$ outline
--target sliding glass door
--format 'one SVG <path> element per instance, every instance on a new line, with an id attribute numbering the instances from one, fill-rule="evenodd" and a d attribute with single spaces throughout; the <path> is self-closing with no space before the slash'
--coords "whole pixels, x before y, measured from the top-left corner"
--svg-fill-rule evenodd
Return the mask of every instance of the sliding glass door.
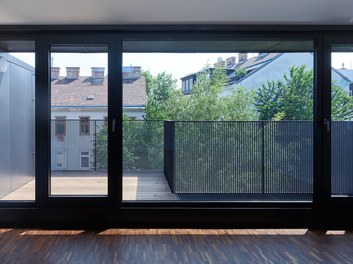
<path id="1" fill-rule="evenodd" d="M 126 39 L 123 43 L 123 61 L 122 65 L 123 87 L 123 202 L 145 201 L 164 202 L 284 202 L 311 202 L 313 198 L 314 142 L 313 138 L 314 94 L 314 67 L 313 40 L 270 39 L 266 40 L 157 40 L 159 41 Z"/>
<path id="2" fill-rule="evenodd" d="M 43 170 L 39 187 L 42 193 L 40 197 L 42 204 L 50 206 L 57 205 L 66 207 L 73 206 L 90 206 L 107 204 L 115 194 L 109 191 L 109 181 L 116 182 L 119 175 L 112 176 L 111 168 L 117 167 L 107 160 L 115 155 L 109 155 L 109 145 L 113 140 L 113 135 L 117 136 L 111 126 L 116 120 L 117 113 L 113 113 L 114 106 L 110 108 L 113 102 L 119 106 L 119 98 L 110 94 L 117 94 L 119 89 L 117 80 L 118 76 L 111 74 L 111 67 L 118 58 L 110 59 L 117 50 L 113 36 L 98 34 L 89 34 L 77 36 L 71 35 L 55 36 L 49 37 L 47 41 L 43 43 L 42 50 L 48 50 L 46 70 L 43 66 L 42 71 L 48 75 L 46 92 L 49 99 L 48 105 L 44 100 L 38 104 L 38 109 L 41 109 L 41 118 L 48 120 L 48 127 L 42 126 L 43 134 L 48 133 L 49 149 L 43 149 L 42 153 L 48 150 L 48 159 L 47 157 L 49 175 L 45 176 Z M 45 160 L 44 154 L 41 158 Z"/>
<path id="3" fill-rule="evenodd" d="M 330 85 L 331 104 L 330 119 L 327 119 L 327 130 L 330 130 L 331 150 L 331 197 L 335 199 L 351 200 L 353 196 L 353 65 L 353 40 L 350 42 L 346 40 L 342 42 L 338 41 L 331 44 L 331 87 Z M 328 123 L 331 118 L 331 124 Z"/>

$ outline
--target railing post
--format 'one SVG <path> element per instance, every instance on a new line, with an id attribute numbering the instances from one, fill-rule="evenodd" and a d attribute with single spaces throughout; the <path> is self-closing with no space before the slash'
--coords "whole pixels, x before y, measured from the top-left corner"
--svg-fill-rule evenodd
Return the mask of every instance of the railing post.
<path id="1" fill-rule="evenodd" d="M 94 153 L 95 151 L 94 158 L 95 156 L 94 163 L 94 170 L 96 173 L 97 169 L 97 140 L 96 142 L 97 134 L 96 136 L 97 130 L 97 120 L 94 120 Z"/>
<path id="2" fill-rule="evenodd" d="M 174 160 L 175 150 L 175 122 L 173 121 L 164 121 L 164 173 L 166 177 L 166 179 L 172 192 L 174 193 L 175 189 L 175 164 Z"/>

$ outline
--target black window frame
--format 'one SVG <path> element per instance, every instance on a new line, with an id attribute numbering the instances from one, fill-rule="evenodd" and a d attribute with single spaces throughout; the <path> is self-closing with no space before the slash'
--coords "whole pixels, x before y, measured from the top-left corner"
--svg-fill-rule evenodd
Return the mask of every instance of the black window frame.
<path id="1" fill-rule="evenodd" d="M 327 170 L 329 161 L 327 152 L 330 141 L 325 134 L 323 121 L 327 114 L 329 82 L 327 78 L 330 62 L 330 38 L 345 39 L 353 34 L 353 26 L 285 26 L 271 25 L 267 26 L 211 25 L 188 25 L 180 26 L 162 25 L 104 26 L 69 26 L 0 26 L 0 38 L 24 40 L 28 39 L 35 40 L 36 62 L 36 177 L 36 201 L 28 203 L 11 201 L 0 202 L 0 223 L 9 226 L 40 226 L 45 227 L 62 226 L 69 227 L 96 226 L 173 227 L 291 227 L 351 227 L 353 220 L 352 210 L 353 201 L 344 202 L 334 199 L 330 201 L 327 195 L 330 191 L 327 185 L 329 179 Z M 70 43 L 75 43 L 92 38 L 97 40 L 103 34 L 108 35 L 107 39 L 112 39 L 113 47 L 110 48 L 111 58 L 118 58 L 114 61 L 109 61 L 110 71 L 121 68 L 122 39 L 128 38 L 141 39 L 203 39 L 214 38 L 219 39 L 236 38 L 308 38 L 314 41 L 315 86 L 314 129 L 314 200 L 311 204 L 265 203 L 250 204 L 246 203 L 216 203 L 212 204 L 186 203 L 175 204 L 169 203 L 158 204 L 145 202 L 135 204 L 121 203 L 121 192 L 116 190 L 122 187 L 121 179 L 112 177 L 109 185 L 111 196 L 108 203 L 97 202 L 96 198 L 91 199 L 77 200 L 62 198 L 48 203 L 47 199 L 49 182 L 45 179 L 48 175 L 48 154 L 50 119 L 48 114 L 50 93 L 47 88 L 50 83 L 48 49 L 49 45 L 62 39 Z M 109 110 L 108 128 L 110 137 L 114 134 L 111 130 L 114 118 L 116 118 L 116 134 L 121 134 L 122 98 L 121 91 L 112 89 L 112 95 L 118 98 L 118 103 Z M 121 71 L 109 75 L 113 87 L 121 88 L 122 79 Z M 113 152 L 121 156 L 122 139 L 115 135 L 111 143 L 120 150 Z M 111 157 L 109 163 L 114 165 L 116 172 L 121 173 L 121 161 Z"/>
<path id="2" fill-rule="evenodd" d="M 317 59 L 318 55 L 321 51 L 321 37 L 316 34 L 312 34 L 305 32 L 291 34 L 290 32 L 279 34 L 273 31 L 269 32 L 258 31 L 252 34 L 248 32 L 239 31 L 237 32 L 224 32 L 220 33 L 210 32 L 211 33 L 200 32 L 192 34 L 188 32 L 184 33 L 164 33 L 162 37 L 160 33 L 149 33 L 141 34 L 137 33 L 123 34 L 121 38 L 122 42 L 127 41 L 152 41 L 159 42 L 168 41 L 171 43 L 176 43 L 179 41 L 194 41 L 198 42 L 207 41 L 218 41 L 247 40 L 252 41 L 275 40 L 312 41 L 313 49 L 313 66 L 315 72 L 321 74 Z M 172 201 L 145 201 L 141 200 L 135 201 L 123 201 L 118 205 L 128 208 L 136 208 L 140 207 L 147 208 L 159 208 L 163 207 L 172 208 L 183 208 L 187 207 L 200 208 L 262 208 L 277 207 L 281 208 L 285 207 L 290 208 L 315 208 L 322 193 L 315 191 L 318 187 L 319 181 L 315 175 L 318 170 L 318 159 L 321 157 L 315 153 L 318 146 L 318 138 L 314 135 L 322 128 L 318 121 L 318 116 L 317 109 L 314 105 L 314 116 L 313 121 L 314 141 L 313 146 L 314 150 L 313 189 L 313 197 L 312 201 L 296 201 L 292 202 L 282 201 L 196 201 L 180 201 L 176 202 Z M 318 74 L 314 74 L 314 79 L 313 81 L 315 104 L 320 96 L 321 91 L 318 88 Z M 196 50 L 190 50 L 190 52 L 198 52 L 197 47 Z M 124 44 L 122 44 L 122 52 L 124 52 Z M 194 79 L 189 80 L 193 83 Z M 140 45 L 144 49 L 144 45 Z M 163 52 L 158 50 L 155 52 Z M 154 45 L 149 45 L 154 47 Z"/>

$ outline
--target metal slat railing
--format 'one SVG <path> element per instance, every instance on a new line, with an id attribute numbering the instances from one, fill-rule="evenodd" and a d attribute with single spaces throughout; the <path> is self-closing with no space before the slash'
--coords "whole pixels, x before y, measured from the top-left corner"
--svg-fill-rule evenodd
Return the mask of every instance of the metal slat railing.
<path id="1" fill-rule="evenodd" d="M 331 187 L 331 191 L 332 195 L 347 195 L 352 196 L 353 192 L 353 122 L 337 121 L 332 121 L 331 124 Z"/>
<path id="2" fill-rule="evenodd" d="M 216 122 L 212 121 L 194 122 L 175 121 L 174 156 L 175 165 L 171 169 L 175 178 L 170 180 L 174 185 L 175 193 L 237 193 L 242 194 L 279 193 L 288 194 L 303 193 L 312 194 L 313 174 L 312 122 L 302 121 L 283 121 L 279 122 L 269 121 L 252 121 Z"/>
<path id="3" fill-rule="evenodd" d="M 290 194 L 313 194 L 313 123 L 309 121 L 123 121 L 123 169 L 128 170 L 155 170 L 164 171 L 172 191 L 178 193 L 218 193 L 253 194 L 265 193 Z M 51 140 L 52 170 L 107 170 L 107 125 L 105 120 L 89 120 L 89 130 L 81 131 L 80 120 L 65 120 L 65 130 L 61 130 L 60 123 L 52 119 Z M 332 154 L 331 189 L 333 195 L 353 195 L 353 122 L 343 121 L 333 121 L 331 129 Z M 87 151 L 90 155 L 87 160 Z"/>

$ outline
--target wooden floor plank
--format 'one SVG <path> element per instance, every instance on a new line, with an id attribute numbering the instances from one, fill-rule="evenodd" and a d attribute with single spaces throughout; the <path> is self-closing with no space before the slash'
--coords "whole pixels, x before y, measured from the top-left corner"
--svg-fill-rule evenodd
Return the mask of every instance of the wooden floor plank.
<path id="1" fill-rule="evenodd" d="M 246 230 L 228 229 L 207 230 L 197 229 L 112 229 L 95 231 L 77 230 L 45 230 L 23 229 L 0 229 L 0 249 L 1 263 L 146 263 L 191 263 L 195 264 L 202 263 L 352 263 L 353 257 L 353 232 L 344 231 L 339 234 L 329 234 L 322 231 L 318 232 L 304 229 L 278 229 L 258 230 L 254 229 Z"/>
<path id="2" fill-rule="evenodd" d="M 135 172 L 124 172 L 123 177 L 123 200 L 176 200 L 176 196 L 171 192 L 163 172 L 149 171 L 137 171 Z M 64 172 L 59 173 L 54 173 L 51 179 L 52 195 L 107 195 L 107 177 L 105 173 L 99 172 Z M 35 181 L 33 180 L 23 186 L 15 191 L 4 197 L 0 200 L 34 200 L 35 196 Z"/>

